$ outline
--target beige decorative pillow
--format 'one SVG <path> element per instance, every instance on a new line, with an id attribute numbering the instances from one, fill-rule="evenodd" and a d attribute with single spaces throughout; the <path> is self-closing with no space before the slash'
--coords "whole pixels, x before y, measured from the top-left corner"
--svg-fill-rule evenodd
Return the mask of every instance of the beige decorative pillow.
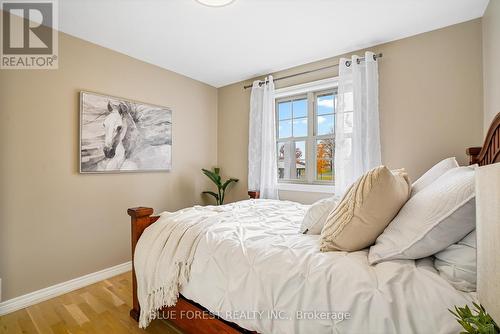
<path id="1" fill-rule="evenodd" d="M 411 191 L 411 184 L 405 169 L 391 171 L 386 166 L 380 166 L 369 171 L 356 181 L 348 190 L 339 204 L 329 215 L 321 233 L 321 241 L 320 250 L 324 252 L 337 250 L 346 251 L 355 251 L 371 246 L 384 230 L 408 199 Z"/>

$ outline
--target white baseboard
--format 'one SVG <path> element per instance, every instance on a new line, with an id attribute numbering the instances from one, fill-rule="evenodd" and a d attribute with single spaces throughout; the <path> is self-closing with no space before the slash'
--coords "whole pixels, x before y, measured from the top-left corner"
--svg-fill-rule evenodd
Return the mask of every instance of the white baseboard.
<path id="1" fill-rule="evenodd" d="M 132 270 L 132 261 L 124 263 L 89 274 L 64 282 L 42 289 L 5 301 L 0 303 L 0 316 L 10 313 L 15 311 L 41 302 L 58 296 L 78 289 L 98 282 L 126 272 Z"/>

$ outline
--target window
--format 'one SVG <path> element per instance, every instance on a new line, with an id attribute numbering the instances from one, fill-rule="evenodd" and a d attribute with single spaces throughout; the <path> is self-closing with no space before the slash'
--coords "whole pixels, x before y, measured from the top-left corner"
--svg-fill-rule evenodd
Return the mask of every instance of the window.
<path id="1" fill-rule="evenodd" d="M 334 185 L 334 136 L 336 116 L 337 91 L 335 87 L 317 89 L 311 88 L 302 93 L 292 92 L 288 94 L 281 93 L 276 100 L 276 126 L 278 175 L 279 183 L 294 183 L 328 185 Z"/>

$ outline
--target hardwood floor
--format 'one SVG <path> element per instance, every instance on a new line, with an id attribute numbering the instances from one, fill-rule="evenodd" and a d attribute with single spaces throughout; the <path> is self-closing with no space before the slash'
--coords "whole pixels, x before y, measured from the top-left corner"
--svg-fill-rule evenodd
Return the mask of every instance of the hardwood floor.
<path id="1" fill-rule="evenodd" d="M 132 301 L 132 281 L 131 272 L 123 274 L 95 284 L 0 317 L 0 334 L 33 333 L 53 334 L 68 333 L 103 333 L 107 334 L 116 333 L 148 333 L 179 334 L 182 333 L 163 320 L 154 320 L 146 330 L 139 329 L 137 323 L 128 316 Z"/>

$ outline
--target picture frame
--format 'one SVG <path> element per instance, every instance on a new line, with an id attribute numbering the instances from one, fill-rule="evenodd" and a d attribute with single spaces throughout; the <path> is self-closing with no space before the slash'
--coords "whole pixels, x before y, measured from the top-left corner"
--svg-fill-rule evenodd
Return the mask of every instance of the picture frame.
<path id="1" fill-rule="evenodd" d="M 107 95 L 82 90 L 79 95 L 80 105 L 79 170 L 81 174 L 92 173 L 152 172 L 157 171 L 170 171 L 172 167 L 172 110 L 168 107 Z"/>

